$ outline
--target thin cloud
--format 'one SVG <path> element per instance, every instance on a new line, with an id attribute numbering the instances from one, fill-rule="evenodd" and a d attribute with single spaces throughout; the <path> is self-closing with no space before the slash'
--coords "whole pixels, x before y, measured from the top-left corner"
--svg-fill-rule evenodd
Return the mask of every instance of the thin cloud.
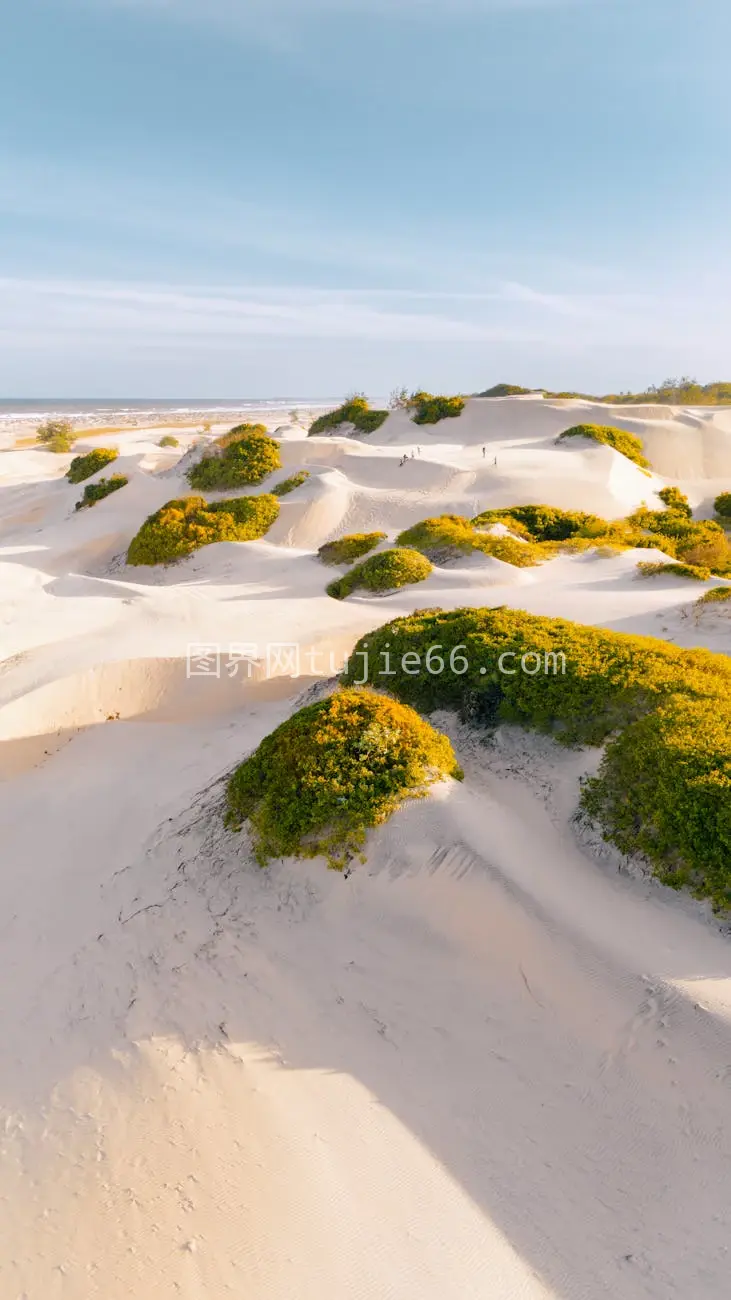
<path id="1" fill-rule="evenodd" d="M 46 337 L 63 331 L 64 335 L 106 333 L 204 339 L 211 337 L 282 337 L 423 342 L 491 342 L 532 338 L 536 332 L 511 322 L 461 318 L 432 311 L 406 311 L 323 290 L 226 291 L 206 290 L 182 290 L 173 286 L 137 286 L 100 282 L 0 279 L 0 330 L 30 336 L 35 329 Z"/>
<path id="2" fill-rule="evenodd" d="M 718 332 L 728 333 L 731 310 L 718 305 L 710 320 L 707 307 L 693 297 L 640 295 L 582 296 L 544 294 L 525 285 L 507 284 L 483 294 L 412 291 L 334 290 L 317 287 L 191 286 L 9 277 L 0 281 L 0 330 L 14 346 L 32 346 L 33 340 L 54 341 L 66 347 L 85 338 L 95 345 L 115 338 L 140 347 L 169 343 L 188 348 L 276 338 L 428 344 L 552 343 L 567 347 L 676 341 L 699 342 Z"/>

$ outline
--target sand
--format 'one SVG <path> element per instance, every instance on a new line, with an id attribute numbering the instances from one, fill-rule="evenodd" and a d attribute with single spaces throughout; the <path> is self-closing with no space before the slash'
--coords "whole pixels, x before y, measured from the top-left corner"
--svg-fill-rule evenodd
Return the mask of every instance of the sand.
<path id="1" fill-rule="evenodd" d="M 472 400 L 462 418 L 417 431 L 399 414 L 368 439 L 318 438 L 282 431 L 283 476 L 308 467 L 311 479 L 283 501 L 280 520 L 262 542 L 209 547 L 172 568 L 144 571 L 124 565 L 125 546 L 147 513 L 187 489 L 179 464 L 195 433 L 179 430 L 181 449 L 159 449 L 159 428 L 81 439 L 83 446 L 116 444 L 130 485 L 86 512 L 73 512 L 81 490 L 62 478 L 70 459 L 25 447 L 0 456 L 0 814 L 2 821 L 0 988 L 0 1295 L 3 1300 L 219 1300 L 492 1300 L 720 1300 L 728 1295 L 731 1164 L 729 1125 L 731 954 L 728 938 L 701 905 L 675 895 L 618 858 L 575 818 L 579 777 L 597 765 L 597 751 L 569 752 L 506 727 L 488 743 L 445 715 L 467 778 L 401 810 L 369 840 L 367 860 L 345 877 L 316 862 L 253 866 L 246 838 L 221 829 L 220 804 L 225 773 L 304 700 L 323 690 L 359 635 L 417 607 L 500 604 L 729 651 L 729 611 L 692 604 L 710 584 L 636 579 L 637 553 L 566 557 L 523 571 L 492 560 L 437 569 L 425 583 L 389 596 L 329 600 L 316 547 L 347 530 L 396 531 L 427 515 L 539 500 L 620 518 L 667 482 L 679 483 L 702 514 L 731 479 L 731 419 L 727 413 L 612 407 L 611 422 L 641 433 L 657 472 L 649 478 L 604 446 L 554 444 L 558 431 L 577 421 L 608 422 L 607 410 L 584 403 Z M 186 676 L 191 642 L 220 647 L 219 676 Z M 236 645 L 256 661 L 250 671 L 229 656 Z M 281 646 L 299 645 L 299 676 Z"/>

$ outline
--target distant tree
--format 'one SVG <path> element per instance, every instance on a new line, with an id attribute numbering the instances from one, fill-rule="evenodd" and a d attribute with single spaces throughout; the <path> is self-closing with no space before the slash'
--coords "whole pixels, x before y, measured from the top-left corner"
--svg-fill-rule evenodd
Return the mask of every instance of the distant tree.
<path id="1" fill-rule="evenodd" d="M 389 397 L 388 406 L 390 410 L 404 410 L 409 408 L 410 404 L 410 396 L 407 387 L 393 389 Z"/>
<path id="2" fill-rule="evenodd" d="M 49 419 L 38 427 L 36 432 L 37 440 L 48 447 L 52 452 L 63 453 L 71 451 L 74 437 L 73 424 L 67 420 L 53 420 Z"/>

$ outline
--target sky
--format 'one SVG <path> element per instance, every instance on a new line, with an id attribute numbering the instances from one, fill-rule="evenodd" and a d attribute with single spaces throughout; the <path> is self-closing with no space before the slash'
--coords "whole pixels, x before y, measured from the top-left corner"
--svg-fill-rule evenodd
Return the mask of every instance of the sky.
<path id="1" fill-rule="evenodd" d="M 499 381 L 598 392 L 638 389 L 672 375 L 731 379 L 731 92 L 728 74 L 731 22 L 730 0 L 24 0 L 4 12 L 0 59 L 0 397 L 335 397 L 357 389 L 382 397 L 395 387 L 472 392 Z"/>

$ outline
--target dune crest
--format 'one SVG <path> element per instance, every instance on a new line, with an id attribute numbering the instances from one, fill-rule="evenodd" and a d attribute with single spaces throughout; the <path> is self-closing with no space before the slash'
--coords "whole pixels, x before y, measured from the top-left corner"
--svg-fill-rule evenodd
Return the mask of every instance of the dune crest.
<path id="1" fill-rule="evenodd" d="M 225 831 L 221 817 L 227 774 L 294 710 L 329 691 L 358 638 L 415 609 L 503 605 L 729 653 L 731 607 L 694 604 L 719 581 L 637 580 L 637 560 L 662 559 L 661 549 L 564 553 L 527 568 L 475 551 L 436 564 L 427 578 L 391 592 L 360 590 L 334 601 L 325 586 L 347 570 L 322 563 L 317 548 L 346 534 L 378 532 L 371 555 L 392 548 L 399 533 L 427 518 L 539 503 L 621 519 L 671 483 L 686 492 L 697 518 L 711 518 L 715 496 L 731 487 L 731 414 L 512 397 L 468 400 L 462 416 L 419 427 L 397 411 L 370 435 L 308 437 L 304 427 L 263 417 L 281 445 L 281 480 L 307 469 L 264 538 L 205 546 L 171 566 L 129 567 L 125 549 L 147 516 L 191 490 L 184 473 L 202 452 L 194 430 L 176 429 L 179 448 L 159 448 L 160 427 L 80 437 L 74 453 L 114 445 L 127 485 L 83 512 L 73 509 L 83 490 L 63 478 L 71 458 L 25 447 L 0 455 L 0 813 L 3 818 L 0 1115 L 2 1137 L 0 1295 L 38 1300 L 107 1300 L 242 1297 L 252 1300 L 601 1300 L 726 1300 L 731 1172 L 728 1108 L 731 947 L 706 908 L 657 884 L 574 820 L 580 777 L 597 769 L 599 751 L 561 749 L 553 740 L 502 725 L 491 738 L 440 714 L 466 775 L 403 807 L 367 837 L 364 861 L 345 874 L 291 858 L 256 867 L 247 833 Z M 649 474 L 607 446 L 555 442 L 576 423 L 612 424 L 642 438 Z"/>

